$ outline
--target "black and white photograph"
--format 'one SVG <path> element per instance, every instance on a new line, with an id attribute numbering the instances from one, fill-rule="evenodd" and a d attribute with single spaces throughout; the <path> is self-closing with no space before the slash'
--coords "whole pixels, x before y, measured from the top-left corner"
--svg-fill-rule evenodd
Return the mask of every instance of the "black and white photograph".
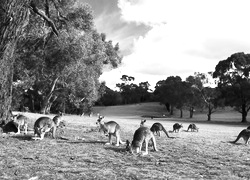
<path id="1" fill-rule="evenodd" d="M 250 0 L 90 0 L 0 0 L 0 180 L 183 180 L 243 180 L 250 179 L 250 121 L 249 117 L 250 101 Z"/>

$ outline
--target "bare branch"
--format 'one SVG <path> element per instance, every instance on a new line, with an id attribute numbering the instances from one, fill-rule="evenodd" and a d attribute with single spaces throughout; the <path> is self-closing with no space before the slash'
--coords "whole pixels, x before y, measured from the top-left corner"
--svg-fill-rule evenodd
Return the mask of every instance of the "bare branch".
<path id="1" fill-rule="evenodd" d="M 30 3 L 31 10 L 32 9 L 34 12 L 35 13 L 42 17 L 49 25 L 52 29 L 54 33 L 58 36 L 59 34 L 57 29 L 55 25 L 52 20 L 48 17 L 46 15 L 43 11 L 37 8 L 33 1 Z"/>
<path id="2" fill-rule="evenodd" d="M 45 8 L 45 12 L 48 18 L 50 18 L 49 8 L 49 4 L 48 0 L 45 0 L 45 5 L 44 3 Z"/>

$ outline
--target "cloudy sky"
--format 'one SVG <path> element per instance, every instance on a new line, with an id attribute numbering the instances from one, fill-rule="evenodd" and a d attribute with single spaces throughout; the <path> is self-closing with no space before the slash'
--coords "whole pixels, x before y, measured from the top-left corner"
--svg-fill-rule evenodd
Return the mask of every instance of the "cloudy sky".
<path id="1" fill-rule="evenodd" d="M 214 71 L 215 67 L 220 60 L 224 60 L 232 54 L 238 52 L 250 53 L 250 0 L 149 0 L 81 0 L 90 4 L 94 12 L 96 27 L 98 31 L 106 34 L 108 40 L 112 40 L 114 43 L 119 42 L 121 54 L 123 55 L 123 61 L 120 67 L 111 71 L 105 71 L 100 78 L 101 81 L 106 81 L 107 86 L 114 89 L 116 84 L 121 82 L 120 78 L 123 74 L 135 77 L 135 83 L 148 81 L 153 89 L 159 80 L 163 80 L 170 76 L 180 76 L 184 81 L 187 76 L 192 75 L 196 72 L 205 72 Z"/>

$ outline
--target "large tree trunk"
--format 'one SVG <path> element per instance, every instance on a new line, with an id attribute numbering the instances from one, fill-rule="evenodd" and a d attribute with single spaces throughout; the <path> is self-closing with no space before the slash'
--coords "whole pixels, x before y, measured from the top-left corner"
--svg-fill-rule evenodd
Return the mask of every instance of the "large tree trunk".
<path id="1" fill-rule="evenodd" d="M 170 106 L 170 115 L 173 115 L 174 113 L 174 108 L 171 104 Z"/>
<path id="2" fill-rule="evenodd" d="M 22 32 L 22 31 L 27 24 L 29 19 L 29 12 L 28 5 L 31 0 L 1 0 L 0 3 L 0 120 L 8 121 L 10 119 L 10 115 L 12 96 L 12 89 L 13 69 L 13 65 L 15 61 L 15 57 L 14 57 L 16 46 L 17 41 Z"/>
<path id="3" fill-rule="evenodd" d="M 194 111 L 194 107 L 190 107 L 189 111 L 190 113 L 190 118 L 193 118 Z"/>
<path id="4" fill-rule="evenodd" d="M 208 121 L 211 121 L 212 108 L 210 102 L 208 105 L 208 112 L 207 117 L 208 115 Z"/>
<path id="5" fill-rule="evenodd" d="M 246 104 L 242 104 L 242 108 L 241 112 L 242 116 L 242 121 L 240 122 L 245 123 L 247 122 L 247 118 L 245 117 L 247 117 L 247 113 L 248 113 L 246 109 Z"/>
<path id="6" fill-rule="evenodd" d="M 180 118 L 183 118 L 183 111 L 181 107 L 180 112 Z"/>

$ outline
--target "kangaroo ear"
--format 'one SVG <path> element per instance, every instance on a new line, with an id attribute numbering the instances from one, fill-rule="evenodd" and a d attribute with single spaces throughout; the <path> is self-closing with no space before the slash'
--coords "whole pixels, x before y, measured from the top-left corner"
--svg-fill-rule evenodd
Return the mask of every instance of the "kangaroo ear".
<path id="1" fill-rule="evenodd" d="M 100 120 L 104 118 L 104 116 L 100 115 L 99 114 L 99 118 Z"/>

